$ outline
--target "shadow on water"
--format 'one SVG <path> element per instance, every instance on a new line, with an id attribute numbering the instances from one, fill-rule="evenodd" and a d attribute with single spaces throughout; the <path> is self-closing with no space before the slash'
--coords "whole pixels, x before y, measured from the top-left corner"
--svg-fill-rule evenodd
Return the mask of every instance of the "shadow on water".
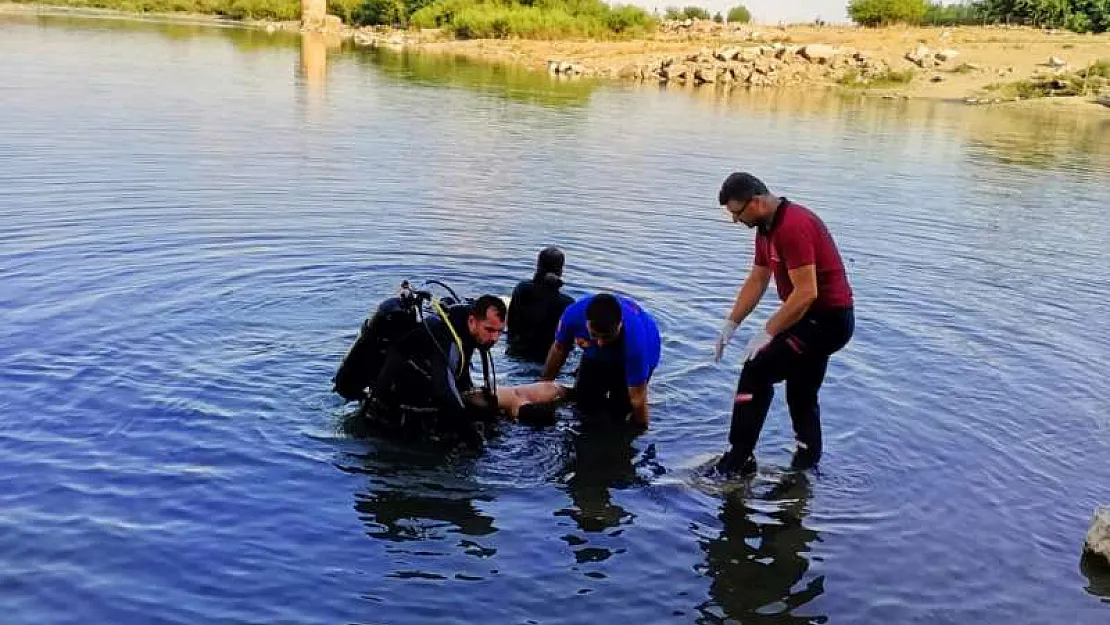
<path id="1" fill-rule="evenodd" d="M 711 601 L 697 607 L 705 622 L 720 622 L 727 618 L 747 623 L 825 623 L 825 616 L 801 616 L 793 613 L 824 593 L 824 575 L 805 580 L 810 563 L 806 556 L 812 542 L 818 539 L 818 533 L 803 525 L 812 495 L 812 485 L 807 474 L 788 473 L 784 475 L 766 492 L 755 493 L 746 488 L 726 494 L 719 517 L 724 526 L 718 537 L 700 542 L 707 562 L 698 570 L 712 578 L 709 590 Z"/>
<path id="2" fill-rule="evenodd" d="M 1103 603 L 1110 604 L 1110 564 L 1098 557 L 1084 552 L 1080 562 L 1080 569 L 1087 578 L 1089 583 L 1085 590 L 1089 593 L 1101 599 Z"/>
<path id="3" fill-rule="evenodd" d="M 516 102 L 556 107 L 578 107 L 586 105 L 597 86 L 597 82 L 586 79 L 556 79 L 544 73 L 530 70 L 514 65 L 492 62 L 478 62 L 456 55 L 389 50 L 380 48 L 363 48 L 348 44 L 344 49 L 359 61 L 372 66 L 388 76 L 417 84 L 438 87 L 460 88 L 497 96 Z"/>

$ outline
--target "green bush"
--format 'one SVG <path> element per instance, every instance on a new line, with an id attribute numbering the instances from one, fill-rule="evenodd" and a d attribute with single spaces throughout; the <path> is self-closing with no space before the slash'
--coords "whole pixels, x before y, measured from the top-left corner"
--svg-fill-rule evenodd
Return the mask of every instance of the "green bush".
<path id="1" fill-rule="evenodd" d="M 697 19 L 710 20 L 711 16 L 710 12 L 704 8 L 696 6 L 689 6 L 681 8 L 672 6 L 664 9 L 664 18 L 668 20 L 674 20 Z"/>
<path id="2" fill-rule="evenodd" d="M 889 69 L 882 73 L 868 78 L 862 77 L 859 71 L 853 68 L 837 81 L 842 86 L 854 88 L 890 88 L 911 83 L 914 76 L 913 70 L 898 71 Z"/>
<path id="3" fill-rule="evenodd" d="M 607 13 L 606 22 L 609 29 L 616 33 L 626 34 L 641 34 L 655 27 L 657 21 L 643 9 L 633 5 L 616 5 Z"/>
<path id="4" fill-rule="evenodd" d="M 710 20 L 711 16 L 710 12 L 704 8 L 696 6 L 686 6 L 683 11 L 687 19 L 693 19 Z"/>
<path id="5" fill-rule="evenodd" d="M 927 0 L 851 0 L 848 5 L 848 14 L 856 22 L 861 25 L 871 27 L 882 26 L 901 23 L 908 24 L 920 24 L 927 11 L 928 7 Z"/>
<path id="6" fill-rule="evenodd" d="M 984 22 L 1002 22 L 1047 27 L 1060 27 L 1079 32 L 1104 32 L 1110 29 L 1110 0 L 982 0 L 971 4 L 983 17 Z"/>
<path id="7" fill-rule="evenodd" d="M 372 25 L 405 26 L 408 21 L 408 14 L 403 0 L 363 0 L 359 6 L 352 11 L 350 22 L 361 25 Z"/>
<path id="8" fill-rule="evenodd" d="M 573 2 L 559 2 L 555 0 L 541 0 L 532 5 L 471 0 L 435 0 L 410 16 L 409 25 L 420 28 L 443 28 L 459 38 L 507 38 L 514 37 L 534 39 L 545 38 L 555 39 L 573 37 L 622 37 L 638 35 L 656 27 L 657 21 L 641 8 L 631 5 L 611 6 L 597 0 L 580 0 Z"/>
<path id="9" fill-rule="evenodd" d="M 990 21 L 984 5 L 977 2 L 966 3 L 946 4 L 939 2 L 933 2 L 928 5 L 921 23 L 937 26 L 976 25 Z"/>
<path id="10" fill-rule="evenodd" d="M 355 15 L 364 0 L 327 0 L 327 9 L 328 13 L 339 17 L 346 23 L 355 23 Z"/>
<path id="11" fill-rule="evenodd" d="M 739 5 L 734 7 L 733 7 L 728 11 L 727 20 L 730 23 L 749 23 L 752 18 L 750 11 L 744 5 Z"/>

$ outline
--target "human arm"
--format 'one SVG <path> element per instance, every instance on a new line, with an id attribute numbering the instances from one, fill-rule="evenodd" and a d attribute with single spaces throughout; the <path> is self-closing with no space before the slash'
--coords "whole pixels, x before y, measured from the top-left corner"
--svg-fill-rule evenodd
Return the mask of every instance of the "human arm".
<path id="1" fill-rule="evenodd" d="M 765 330 L 772 337 L 787 330 L 800 321 L 818 297 L 818 291 L 815 265 L 810 264 L 789 270 L 793 290 L 787 299 L 771 317 L 766 323 Z"/>
<path id="2" fill-rule="evenodd" d="M 744 283 L 738 292 L 727 319 L 739 325 L 755 308 L 769 286 L 772 272 L 768 266 L 758 264 L 754 264 Z"/>
<path id="3" fill-rule="evenodd" d="M 446 410 L 463 410 L 466 406 L 463 396 L 471 391 L 473 385 L 469 373 L 469 367 L 460 367 L 464 357 L 459 351 L 457 345 L 453 344 L 448 346 L 447 357 L 440 372 L 435 372 L 442 384 L 433 386 L 436 395 L 441 400 Z M 461 368 L 464 369 L 456 380 L 456 372 Z M 442 362 L 437 358 L 434 362 Z"/>
<path id="4" fill-rule="evenodd" d="M 571 344 L 564 344 L 556 340 L 552 344 L 548 352 L 543 370 L 541 374 L 541 380 L 550 381 L 554 380 L 565 363 L 568 357 L 571 348 Z"/>
<path id="5" fill-rule="evenodd" d="M 771 276 L 771 269 L 764 264 L 760 264 L 758 258 L 741 288 L 738 292 L 733 305 L 718 335 L 715 345 L 715 360 L 719 362 L 723 354 L 725 346 L 731 339 L 741 322 L 753 311 L 768 287 Z"/>
<path id="6" fill-rule="evenodd" d="M 574 344 L 575 334 L 570 314 L 571 308 L 569 307 L 563 311 L 556 329 L 554 340 L 548 352 L 540 379 L 548 382 L 554 380 L 565 363 Z"/>
<path id="7" fill-rule="evenodd" d="M 630 423 L 645 429 L 649 426 L 649 413 L 647 397 L 648 396 L 647 383 L 637 386 L 631 386 L 628 388 L 631 407 Z"/>
<path id="8" fill-rule="evenodd" d="M 801 226 L 782 230 L 777 239 L 780 253 L 788 271 L 792 289 L 788 297 L 766 323 L 765 330 L 772 337 L 787 330 L 800 321 L 818 297 L 818 290 L 816 272 L 816 248 L 812 233 Z"/>

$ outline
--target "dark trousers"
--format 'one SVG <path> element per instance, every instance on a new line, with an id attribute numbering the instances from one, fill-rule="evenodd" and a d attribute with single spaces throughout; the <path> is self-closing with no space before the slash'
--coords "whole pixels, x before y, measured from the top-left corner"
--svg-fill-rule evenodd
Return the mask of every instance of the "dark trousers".
<path id="1" fill-rule="evenodd" d="M 617 421 L 623 420 L 631 411 L 631 402 L 627 386 L 623 356 L 611 354 L 607 358 L 591 357 L 583 357 L 578 368 L 573 395 L 580 413 L 589 418 L 605 418 Z"/>
<path id="2" fill-rule="evenodd" d="M 744 365 L 738 382 L 729 436 L 734 459 L 742 461 L 752 455 L 766 418 L 774 393 L 774 384 L 785 380 L 787 403 L 797 441 L 805 445 L 810 462 L 815 463 L 821 457 L 822 443 L 818 394 L 824 379 L 829 357 L 847 344 L 854 332 L 854 311 L 850 308 L 810 312 L 786 332 L 781 333 Z"/>

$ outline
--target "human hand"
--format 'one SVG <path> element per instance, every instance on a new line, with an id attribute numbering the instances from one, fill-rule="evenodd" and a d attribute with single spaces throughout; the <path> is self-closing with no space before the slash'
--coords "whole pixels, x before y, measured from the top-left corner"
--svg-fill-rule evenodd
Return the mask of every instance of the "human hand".
<path id="1" fill-rule="evenodd" d="M 764 328 L 760 328 L 752 337 L 749 341 L 744 352 L 743 361 L 746 362 L 755 357 L 773 338 Z"/>
<path id="2" fill-rule="evenodd" d="M 730 319 L 726 319 L 718 334 L 715 344 L 714 350 L 715 362 L 719 363 L 723 355 L 725 347 L 730 341 L 737 329 L 739 324 Z"/>

